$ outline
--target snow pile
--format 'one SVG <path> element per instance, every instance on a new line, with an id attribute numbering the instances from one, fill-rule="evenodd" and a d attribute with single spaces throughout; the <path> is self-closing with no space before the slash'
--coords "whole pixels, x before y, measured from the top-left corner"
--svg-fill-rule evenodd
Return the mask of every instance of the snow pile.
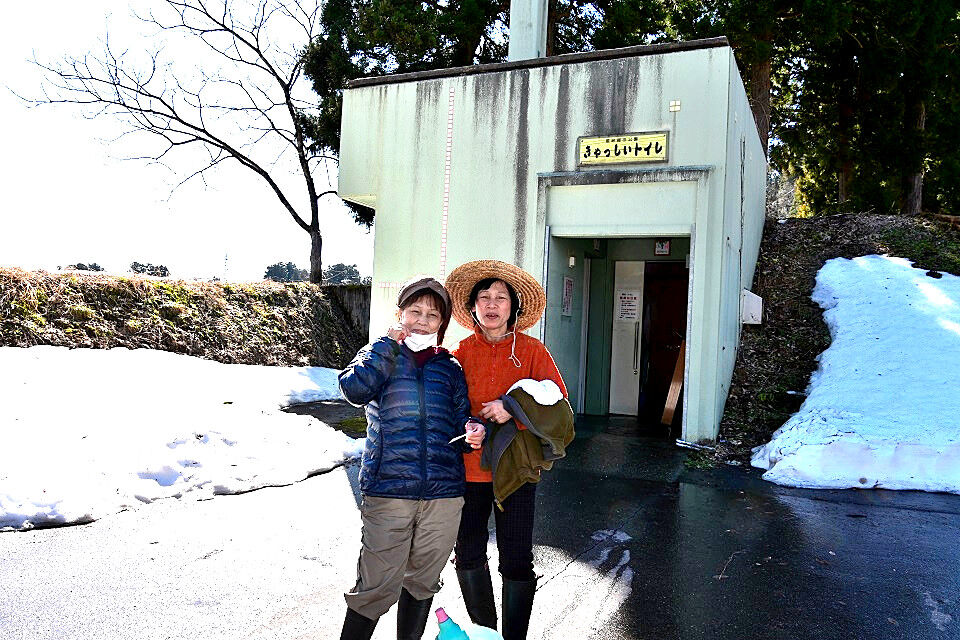
<path id="1" fill-rule="evenodd" d="M 811 488 L 864 488 L 911 489 L 960 493 L 960 277 L 947 274 L 935 279 L 903 259 L 873 255 L 852 259 L 832 259 L 820 270 L 812 298 L 825 310 L 824 317 L 833 339 L 830 347 L 819 356 L 819 368 L 811 377 L 807 399 L 798 411 L 773 435 L 771 442 L 754 450 L 752 465 L 767 470 L 763 477 L 778 484 Z"/>
<path id="2" fill-rule="evenodd" d="M 309 367 L 293 368 L 225 364 L 161 351 L 124 349 L 96 350 L 41 346 L 30 348 L 0 348 L 0 527 L 24 528 L 91 521 L 101 516 L 167 497 L 201 498 L 290 483 L 329 469 L 360 453 L 363 440 L 356 441 L 309 417 L 282 413 L 282 405 L 340 397 L 335 370 Z"/>

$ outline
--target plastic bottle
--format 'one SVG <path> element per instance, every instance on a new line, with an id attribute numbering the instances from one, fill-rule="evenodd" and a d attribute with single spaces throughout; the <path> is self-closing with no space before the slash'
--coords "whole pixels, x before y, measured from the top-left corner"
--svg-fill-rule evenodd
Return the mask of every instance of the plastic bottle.
<path id="1" fill-rule="evenodd" d="M 448 616 L 442 608 L 438 608 L 436 612 L 438 619 L 440 630 L 436 640 L 503 640 L 503 637 L 495 630 L 480 626 L 472 625 L 459 626 Z"/>
<path id="2" fill-rule="evenodd" d="M 448 616 L 442 607 L 436 610 L 436 614 L 438 619 L 439 628 L 439 632 L 437 636 L 437 640 L 470 640 L 468 635 Z"/>

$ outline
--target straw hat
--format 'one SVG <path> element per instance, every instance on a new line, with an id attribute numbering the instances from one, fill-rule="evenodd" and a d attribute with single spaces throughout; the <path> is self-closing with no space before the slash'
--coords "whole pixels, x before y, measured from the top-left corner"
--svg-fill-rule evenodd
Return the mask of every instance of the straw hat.
<path id="1" fill-rule="evenodd" d="M 514 329 L 518 332 L 525 331 L 538 322 L 544 311 L 546 304 L 546 296 L 543 288 L 533 276 L 517 266 L 497 260 L 479 260 L 466 263 L 453 270 L 446 279 L 445 286 L 450 295 L 452 302 L 453 317 L 461 326 L 473 330 L 475 324 L 471 311 L 467 305 L 471 291 L 478 281 L 488 278 L 494 278 L 505 281 L 513 287 L 520 299 L 520 308 Z"/>

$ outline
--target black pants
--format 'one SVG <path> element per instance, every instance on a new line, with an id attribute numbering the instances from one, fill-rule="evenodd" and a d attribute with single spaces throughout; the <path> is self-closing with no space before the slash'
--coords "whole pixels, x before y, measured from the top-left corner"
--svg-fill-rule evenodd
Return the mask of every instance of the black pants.
<path id="1" fill-rule="evenodd" d="M 468 482 L 455 551 L 456 568 L 463 570 L 476 569 L 487 563 L 488 523 L 491 510 L 495 513 L 496 538 L 499 555 L 499 571 L 504 578 L 521 581 L 532 580 L 536 578 L 533 568 L 532 536 L 534 520 L 536 484 L 527 483 L 503 501 L 503 512 L 494 507 L 493 483 L 483 482 Z"/>

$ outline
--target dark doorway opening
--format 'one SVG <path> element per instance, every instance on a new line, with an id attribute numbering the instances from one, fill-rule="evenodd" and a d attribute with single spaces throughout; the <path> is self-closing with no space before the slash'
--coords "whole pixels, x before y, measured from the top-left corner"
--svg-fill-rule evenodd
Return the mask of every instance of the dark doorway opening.
<path id="1" fill-rule="evenodd" d="M 661 422 L 678 359 L 685 356 L 680 349 L 686 334 L 689 271 L 684 262 L 660 262 L 646 262 L 644 278 L 644 300 L 641 351 L 641 372 L 638 417 L 639 425 L 646 435 L 675 438 L 679 436 L 682 423 L 682 393 L 671 424 L 666 425 Z"/>

